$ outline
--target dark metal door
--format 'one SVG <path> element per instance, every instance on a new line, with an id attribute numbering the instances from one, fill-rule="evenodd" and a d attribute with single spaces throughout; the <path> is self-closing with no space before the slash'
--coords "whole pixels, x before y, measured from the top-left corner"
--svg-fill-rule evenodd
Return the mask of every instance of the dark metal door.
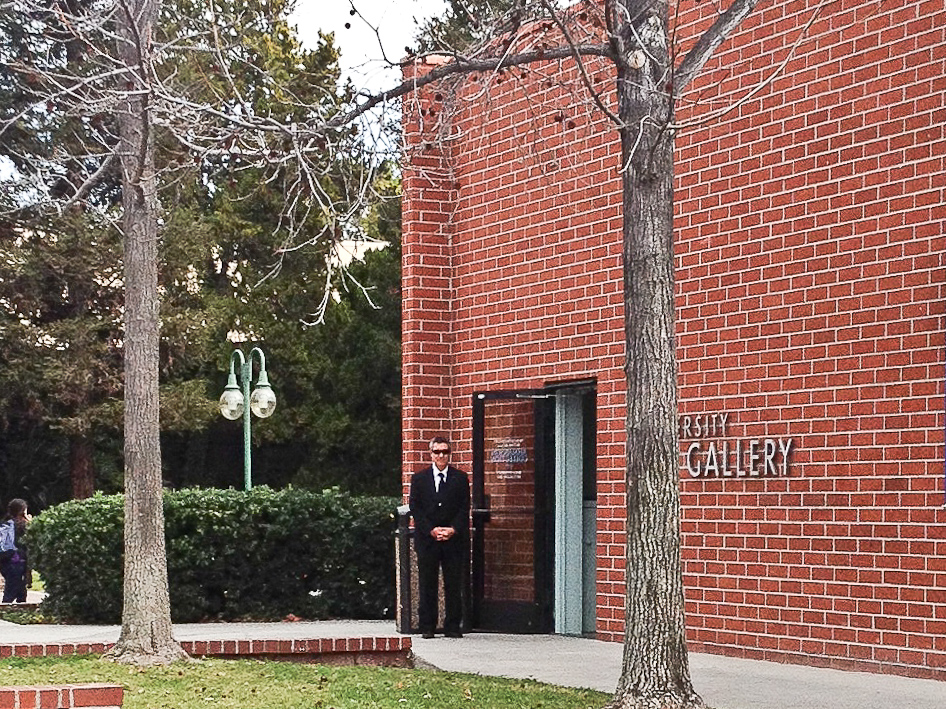
<path id="1" fill-rule="evenodd" d="M 511 633 L 550 632 L 552 628 L 551 527 L 553 522 L 548 471 L 549 437 L 553 434 L 549 419 L 550 401 L 547 391 L 524 390 L 475 394 L 473 404 L 473 477 L 472 481 L 473 533 L 471 620 L 474 628 Z"/>

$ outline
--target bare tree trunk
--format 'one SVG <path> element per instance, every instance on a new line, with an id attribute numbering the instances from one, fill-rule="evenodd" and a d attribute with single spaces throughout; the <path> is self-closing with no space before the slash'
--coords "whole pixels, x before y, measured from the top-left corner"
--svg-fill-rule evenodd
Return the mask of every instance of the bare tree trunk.
<path id="1" fill-rule="evenodd" d="M 158 237 L 158 203 L 149 110 L 147 78 L 152 24 L 157 14 L 158 0 L 131 0 L 119 14 L 120 52 L 124 65 L 130 68 L 128 97 L 119 113 L 123 209 L 125 298 L 125 444 L 124 592 L 121 635 L 109 655 L 119 661 L 142 665 L 167 663 L 186 656 L 172 634 L 165 545 L 159 427 L 158 361 L 159 357 Z"/>
<path id="2" fill-rule="evenodd" d="M 627 351 L 627 557 L 626 626 L 622 675 L 610 707 L 668 709 L 705 707 L 704 702 L 694 690 L 689 673 L 680 549 L 680 513 L 678 456 L 673 239 L 674 138 L 669 126 L 673 118 L 672 77 L 666 33 L 666 4 L 643 1 L 626 2 L 630 23 L 624 24 L 624 49 L 618 71 L 618 111 L 623 123 L 621 131 L 623 173 L 625 322 Z M 632 55 L 643 44 L 643 54 Z"/>
<path id="3" fill-rule="evenodd" d="M 83 499 L 91 497 L 94 493 L 95 487 L 93 457 L 93 450 L 91 442 L 87 436 L 83 434 L 70 435 L 69 442 L 70 477 L 72 488 L 72 499 Z"/>

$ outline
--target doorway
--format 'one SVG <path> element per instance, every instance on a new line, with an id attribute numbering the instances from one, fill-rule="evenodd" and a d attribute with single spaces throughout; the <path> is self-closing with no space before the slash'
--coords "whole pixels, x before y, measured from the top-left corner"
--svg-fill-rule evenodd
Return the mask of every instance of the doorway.
<path id="1" fill-rule="evenodd" d="M 512 633 L 551 633 L 581 635 L 595 632 L 596 436 L 594 382 L 553 385 L 542 389 L 484 392 L 473 395 L 473 459 L 472 500 L 473 510 L 471 624 L 473 628 Z"/>

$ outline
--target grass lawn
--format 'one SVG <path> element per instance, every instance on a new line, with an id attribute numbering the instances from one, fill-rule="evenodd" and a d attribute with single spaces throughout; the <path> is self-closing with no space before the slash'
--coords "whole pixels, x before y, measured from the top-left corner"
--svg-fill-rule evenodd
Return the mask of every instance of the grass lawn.
<path id="1" fill-rule="evenodd" d="M 201 660 L 159 668 L 137 669 L 104 661 L 95 656 L 57 658 L 7 658 L 0 660 L 0 685 L 53 684 L 105 682 L 124 686 L 124 709 L 192 709 L 199 707 L 246 709 L 454 709 L 476 707 L 507 709 L 590 709 L 603 706 L 609 697 L 601 692 L 563 688 L 525 680 L 513 680 L 434 671 L 363 667 L 340 667 L 246 660 Z"/>

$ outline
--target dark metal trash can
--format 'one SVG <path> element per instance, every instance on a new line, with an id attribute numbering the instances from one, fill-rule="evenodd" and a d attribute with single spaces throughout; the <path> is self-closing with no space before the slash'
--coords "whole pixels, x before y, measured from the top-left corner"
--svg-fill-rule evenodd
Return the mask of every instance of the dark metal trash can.
<path id="1" fill-rule="evenodd" d="M 396 619 L 396 628 L 399 633 L 406 634 L 417 632 L 418 626 L 416 604 L 416 565 L 413 558 L 413 531 L 410 527 L 410 510 L 408 505 L 402 505 L 397 508 L 397 528 L 395 533 L 396 553 L 396 590 L 397 596 Z"/>

